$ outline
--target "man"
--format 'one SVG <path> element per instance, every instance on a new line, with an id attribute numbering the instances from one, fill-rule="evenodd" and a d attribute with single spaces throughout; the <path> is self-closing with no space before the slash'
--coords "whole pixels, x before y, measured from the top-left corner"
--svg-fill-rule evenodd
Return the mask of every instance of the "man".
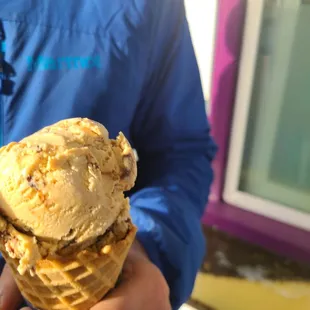
<path id="1" fill-rule="evenodd" d="M 137 184 L 131 194 L 131 216 L 139 229 L 136 243 L 133 247 L 124 268 L 124 276 L 119 286 L 103 301 L 92 309 L 135 310 L 178 309 L 191 294 L 196 274 L 204 256 L 204 241 L 200 222 L 207 200 L 212 177 L 211 161 L 215 153 L 215 146 L 209 134 L 200 79 L 185 15 L 183 0 L 94 0 L 90 1 L 64 0 L 0 0 L 0 18 L 2 22 L 2 64 L 3 68 L 1 102 L 2 137 L 4 144 L 17 140 L 61 119 L 73 117 L 87 117 L 98 121 L 105 125 L 113 138 L 121 130 L 126 136 L 139 155 Z M 17 309 L 21 299 L 9 271 L 5 266 L 0 282 L 0 309 Z"/>

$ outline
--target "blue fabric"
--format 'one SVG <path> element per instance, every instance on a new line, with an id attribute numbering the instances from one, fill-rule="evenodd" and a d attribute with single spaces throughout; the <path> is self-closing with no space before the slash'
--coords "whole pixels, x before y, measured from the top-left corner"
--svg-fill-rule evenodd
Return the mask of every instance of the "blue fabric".
<path id="1" fill-rule="evenodd" d="M 216 151 L 215 145 L 210 137 L 199 74 L 186 20 L 183 0 L 127 0 L 93 1 L 59 0 L 48 1 L 36 0 L 0 0 L 0 15 L 5 33 L 7 71 L 11 69 L 10 80 L 11 91 L 2 93 L 3 106 L 2 113 L 4 143 L 20 139 L 45 126 L 64 118 L 75 117 L 87 117 L 104 123 L 113 138 L 122 130 L 139 154 L 139 175 L 135 189 L 131 193 L 131 215 L 139 229 L 137 237 L 143 244 L 152 260 L 162 271 L 170 286 L 173 309 L 177 309 L 190 295 L 196 274 L 204 257 L 205 245 L 200 222 L 207 200 L 212 179 L 211 163 Z"/>

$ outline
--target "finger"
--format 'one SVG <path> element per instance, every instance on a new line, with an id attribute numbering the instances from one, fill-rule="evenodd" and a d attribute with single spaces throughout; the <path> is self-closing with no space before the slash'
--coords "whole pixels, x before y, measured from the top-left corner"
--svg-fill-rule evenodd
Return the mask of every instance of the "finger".
<path id="1" fill-rule="evenodd" d="M 132 265 L 128 259 L 124 266 L 123 271 L 119 285 L 106 296 L 105 296 L 104 300 L 94 306 L 91 310 L 137 310 L 141 309 L 141 295 L 136 293 L 138 292 L 140 287 L 139 278 L 134 275 Z"/>
<path id="2" fill-rule="evenodd" d="M 112 293 L 107 295 L 104 300 L 95 305 L 91 310 L 137 310 L 142 309 L 139 305 L 140 303 L 135 296 L 136 295 L 137 295 L 137 290 L 135 289 L 136 294 L 134 294 L 133 294 L 131 286 L 128 283 L 130 282 L 122 282 L 117 288 L 112 291 Z M 133 287 L 136 288 L 135 284 Z"/>
<path id="3" fill-rule="evenodd" d="M 103 300 L 93 307 L 91 310 L 144 310 L 147 304 L 148 309 L 157 309 L 164 310 L 171 309 L 168 301 L 169 297 L 169 290 L 165 288 L 166 283 L 158 269 L 154 267 L 154 265 L 138 257 L 129 255 L 125 263 L 119 285 L 106 296 L 105 296 Z M 154 285 L 154 281 L 150 281 L 153 277 L 155 281 Z"/>
<path id="4" fill-rule="evenodd" d="M 11 310 L 16 310 L 21 303 L 22 301 L 22 297 L 13 277 L 8 265 L 6 264 L 1 275 L 0 280 L 0 309 Z"/>

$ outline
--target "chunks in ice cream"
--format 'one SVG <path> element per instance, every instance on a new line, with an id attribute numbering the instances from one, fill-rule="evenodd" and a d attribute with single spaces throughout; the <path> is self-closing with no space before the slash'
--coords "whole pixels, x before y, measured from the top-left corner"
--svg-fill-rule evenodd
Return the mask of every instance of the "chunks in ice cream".
<path id="1" fill-rule="evenodd" d="M 136 162 L 133 151 L 129 143 L 121 132 L 115 140 L 109 139 L 108 131 L 103 125 L 85 118 L 75 118 L 64 120 L 42 129 L 18 142 L 13 142 L 0 149 L 0 209 L 1 213 L 0 232 L 7 235 L 7 250 L 20 259 L 20 273 L 31 267 L 38 256 L 45 256 L 53 254 L 64 254 L 91 246 L 101 238 L 115 236 L 120 238 L 126 234 L 131 224 L 129 212 L 129 199 L 124 197 L 124 192 L 132 188 L 136 178 L 137 171 Z"/>

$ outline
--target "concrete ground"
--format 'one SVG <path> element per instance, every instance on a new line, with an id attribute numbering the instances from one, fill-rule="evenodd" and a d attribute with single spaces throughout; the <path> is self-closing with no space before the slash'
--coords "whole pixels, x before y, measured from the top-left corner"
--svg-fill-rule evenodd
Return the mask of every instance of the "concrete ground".
<path id="1" fill-rule="evenodd" d="M 308 266 L 288 259 L 269 252 L 263 249 L 237 239 L 211 228 L 204 228 L 207 239 L 208 252 L 200 272 L 197 278 L 191 301 L 189 301 L 189 305 L 195 309 L 203 310 L 310 310 L 310 261 Z"/>

